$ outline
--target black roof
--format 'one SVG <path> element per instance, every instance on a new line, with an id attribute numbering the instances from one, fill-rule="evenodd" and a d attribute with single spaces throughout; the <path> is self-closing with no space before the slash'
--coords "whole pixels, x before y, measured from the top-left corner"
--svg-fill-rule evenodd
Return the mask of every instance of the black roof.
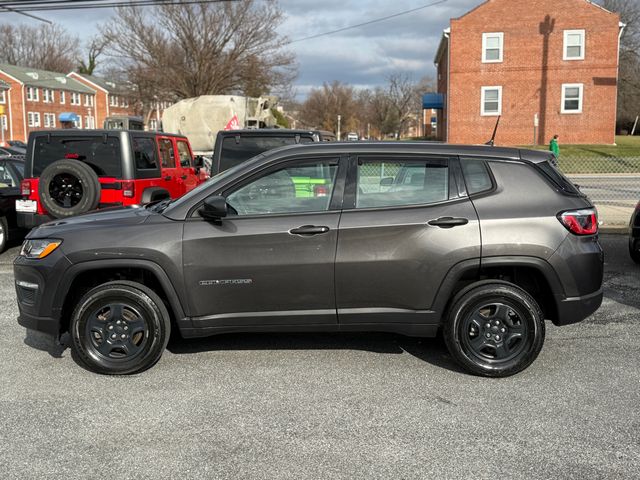
<path id="1" fill-rule="evenodd" d="M 185 138 L 187 136 L 178 134 L 154 131 L 132 130 L 108 129 L 49 129 L 30 132 L 30 136 L 54 135 L 55 136 L 71 136 L 75 137 L 82 136 L 89 136 L 94 137 L 98 135 L 109 134 L 114 135 L 127 134 L 131 134 L 153 136 L 159 136 Z"/>
<path id="2" fill-rule="evenodd" d="M 252 135 L 269 136 L 294 135 L 302 135 L 304 134 L 311 135 L 315 134 L 335 136 L 332 132 L 317 130 L 294 129 L 274 128 L 262 128 L 258 129 L 247 129 L 225 130 L 218 131 L 218 135 L 225 136 L 245 135 L 248 134 Z"/>

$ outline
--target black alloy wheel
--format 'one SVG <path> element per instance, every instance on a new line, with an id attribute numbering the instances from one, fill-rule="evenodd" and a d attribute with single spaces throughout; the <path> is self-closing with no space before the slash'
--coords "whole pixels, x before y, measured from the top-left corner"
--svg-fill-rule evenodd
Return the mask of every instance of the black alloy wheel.
<path id="1" fill-rule="evenodd" d="M 443 328 L 444 338 L 450 353 L 464 368 L 472 373 L 484 376 L 497 377 L 510 376 L 527 368 L 537 357 L 543 345 L 545 332 L 544 317 L 539 305 L 528 293 L 517 286 L 506 282 L 495 283 L 491 282 L 468 288 L 457 295 L 453 301 Z"/>
<path id="2" fill-rule="evenodd" d="M 114 281 L 97 286 L 84 295 L 77 305 L 71 319 L 70 330 L 74 358 L 83 366 L 97 373 L 110 374 L 129 374 L 141 372 L 153 366 L 160 358 L 167 344 L 170 333 L 170 317 L 162 299 L 152 290 L 139 283 L 127 281 Z"/>
<path id="3" fill-rule="evenodd" d="M 73 207 L 79 203 L 82 198 L 83 192 L 82 184 L 76 176 L 65 173 L 60 173 L 62 174 L 55 175 L 49 184 L 49 195 L 59 206 L 67 209 Z"/>

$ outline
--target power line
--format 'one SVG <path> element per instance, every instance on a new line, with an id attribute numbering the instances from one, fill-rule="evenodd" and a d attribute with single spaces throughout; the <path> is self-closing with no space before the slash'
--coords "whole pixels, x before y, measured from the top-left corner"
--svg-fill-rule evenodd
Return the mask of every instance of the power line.
<path id="1" fill-rule="evenodd" d="M 358 28 L 401 16 L 444 3 L 448 0 L 439 0 L 432 3 L 398 13 L 375 19 L 369 21 L 322 33 L 290 41 L 289 43 L 295 43 L 317 38 L 320 37 L 330 35 L 352 29 Z"/>
<path id="2" fill-rule="evenodd" d="M 9 10 L 13 13 L 18 13 L 38 11 L 53 11 L 68 10 L 97 9 L 123 7 L 139 7 L 169 5 L 180 5 L 218 3 L 235 2 L 240 0 L 69 0 L 63 1 L 59 0 L 55 1 L 49 0 L 34 0 L 28 4 L 21 2 L 0 2 L 0 7 Z"/>

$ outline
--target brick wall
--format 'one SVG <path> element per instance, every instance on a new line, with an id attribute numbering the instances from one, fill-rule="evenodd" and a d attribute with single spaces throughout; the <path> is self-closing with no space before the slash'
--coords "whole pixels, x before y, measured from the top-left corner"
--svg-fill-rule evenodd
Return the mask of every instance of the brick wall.
<path id="1" fill-rule="evenodd" d="M 481 115 L 481 86 L 502 86 L 502 117 L 495 143 L 505 145 L 530 145 L 534 138 L 534 114 L 540 114 L 540 126 L 536 141 L 546 144 L 555 133 L 559 134 L 561 143 L 610 144 L 615 143 L 619 17 L 583 0 L 490 0 L 465 16 L 451 21 L 451 54 L 449 112 L 449 142 L 454 143 L 484 143 L 491 137 L 497 117 Z M 564 30 L 582 29 L 586 31 L 585 60 L 563 61 Z M 504 54 L 502 63 L 482 63 L 482 34 L 489 32 L 504 32 Z M 582 114 L 561 114 L 562 84 L 584 84 Z M 547 35 L 541 34 L 543 28 L 552 31 Z M 545 41 L 549 56 L 544 59 Z"/>

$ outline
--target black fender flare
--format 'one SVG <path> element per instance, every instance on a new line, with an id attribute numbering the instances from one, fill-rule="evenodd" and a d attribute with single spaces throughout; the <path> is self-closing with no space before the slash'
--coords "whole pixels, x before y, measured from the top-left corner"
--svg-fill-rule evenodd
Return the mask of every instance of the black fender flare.
<path id="1" fill-rule="evenodd" d="M 181 299 L 169 278 L 165 270 L 158 264 L 150 260 L 132 259 L 107 259 L 103 260 L 94 260 L 78 263 L 71 266 L 65 273 L 57 289 L 56 296 L 58 304 L 54 305 L 53 310 L 61 313 L 65 301 L 69 293 L 70 288 L 74 281 L 80 274 L 95 270 L 101 270 L 123 268 L 137 268 L 146 270 L 153 274 L 157 278 L 167 297 L 173 315 L 180 330 L 191 327 L 191 321 L 185 313 L 183 299 Z"/>
<path id="2" fill-rule="evenodd" d="M 142 193 L 141 202 L 143 204 L 147 204 L 156 201 L 158 201 L 170 198 L 169 192 L 165 189 L 161 187 L 150 187 L 145 189 Z"/>

